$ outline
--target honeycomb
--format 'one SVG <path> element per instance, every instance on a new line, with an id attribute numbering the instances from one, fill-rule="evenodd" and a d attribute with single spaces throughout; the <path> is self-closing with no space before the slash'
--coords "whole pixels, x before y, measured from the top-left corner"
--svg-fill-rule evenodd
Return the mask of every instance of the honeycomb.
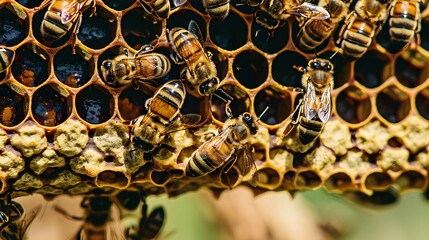
<path id="1" fill-rule="evenodd" d="M 350 61 L 340 53 L 331 59 L 334 66 L 334 87 L 332 91 L 332 116 L 325 125 L 320 137 L 310 144 L 302 145 L 296 136 L 281 138 L 283 131 L 291 121 L 290 117 L 302 96 L 291 88 L 300 87 L 302 74 L 293 66 L 307 66 L 308 61 L 316 57 L 327 58 L 338 50 L 335 43 L 338 31 L 315 51 L 301 50 L 295 37 L 300 27 L 296 18 L 289 17 L 282 26 L 273 30 L 266 29 L 255 22 L 252 8 L 232 0 L 229 15 L 222 21 L 214 21 L 206 14 L 201 1 L 192 1 L 172 10 L 167 20 L 156 21 L 142 6 L 139 1 L 96 1 L 96 13 L 93 17 L 90 10 L 84 11 L 74 53 L 70 33 L 55 42 L 46 42 L 39 30 L 48 7 L 35 11 L 42 1 L 2 0 L 0 6 L 0 45 L 16 52 L 10 68 L 0 74 L 0 146 L 0 194 L 12 193 L 13 197 L 37 193 L 49 198 L 64 194 L 72 195 L 115 194 L 127 188 L 139 189 L 148 195 L 166 193 L 170 196 L 175 196 L 204 187 L 211 189 L 215 195 L 238 185 L 246 185 L 258 194 L 268 191 L 298 191 L 325 187 L 329 190 L 379 204 L 388 204 L 378 199 L 392 194 L 392 186 L 403 192 L 411 189 L 426 190 L 428 181 L 429 153 L 429 74 L 428 10 L 422 12 L 421 45 L 414 48 L 398 51 L 391 46 L 386 25 L 363 56 L 355 61 Z M 181 113 L 200 114 L 205 121 L 193 128 L 172 133 L 161 146 L 148 153 L 134 147 L 130 140 L 132 136 L 132 120 L 147 112 L 145 103 L 155 92 L 139 82 L 137 88 L 131 84 L 120 87 L 111 87 L 102 81 L 100 69 L 102 61 L 114 58 L 124 47 L 134 53 L 146 44 L 153 44 L 156 52 L 171 56 L 165 30 L 177 27 L 186 28 L 192 19 L 200 26 L 207 50 L 211 52 L 221 81 L 219 88 L 234 98 L 230 108 L 234 117 L 247 111 L 257 118 L 268 105 L 268 111 L 258 120 L 259 132 L 250 140 L 257 169 L 257 187 L 250 186 L 235 165 L 226 174 L 220 169 L 204 177 L 193 178 L 185 176 L 185 169 L 191 155 L 197 148 L 215 134 L 228 118 L 223 100 L 213 97 L 201 97 L 191 93 L 187 94 Z M 156 80 L 159 85 L 180 77 L 180 67 L 173 63 L 167 76 Z M 211 135 L 197 134 L 210 131 Z"/>

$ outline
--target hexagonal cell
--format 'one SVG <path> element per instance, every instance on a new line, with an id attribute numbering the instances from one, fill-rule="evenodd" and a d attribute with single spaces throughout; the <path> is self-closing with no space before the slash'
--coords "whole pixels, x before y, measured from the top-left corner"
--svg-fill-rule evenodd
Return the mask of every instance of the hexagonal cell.
<path id="1" fill-rule="evenodd" d="M 188 29 L 189 22 L 192 20 L 192 21 L 196 22 L 200 29 L 204 40 L 205 40 L 207 35 L 206 24 L 205 20 L 199 15 L 194 11 L 188 9 L 184 9 L 175 12 L 171 14 L 167 22 L 167 29 L 171 29 L 176 27 L 180 27 L 186 29 Z"/>
<path id="2" fill-rule="evenodd" d="M 365 120 L 370 115 L 372 110 L 371 105 L 370 96 L 364 91 L 357 87 L 352 85 L 340 92 L 336 99 L 335 104 L 336 110 L 340 117 L 344 120 L 350 123 L 359 123 Z"/>
<path id="3" fill-rule="evenodd" d="M 429 15 L 422 19 L 421 23 L 421 27 L 422 31 L 420 31 L 420 34 L 421 42 L 420 46 L 427 50 L 429 50 L 429 31 L 425 31 L 424 29 L 429 29 Z"/>
<path id="4" fill-rule="evenodd" d="M 376 98 L 376 103 L 377 109 L 381 116 L 388 121 L 392 123 L 396 123 L 399 122 L 408 116 L 411 106 L 410 99 L 407 93 L 406 93 L 394 86 L 389 86 L 381 91 Z"/>
<path id="5" fill-rule="evenodd" d="M 53 85 L 46 85 L 38 89 L 34 94 L 32 98 L 32 110 L 33 116 L 36 121 L 42 125 L 52 127 L 60 124 L 66 120 L 70 116 L 71 112 L 71 99 L 70 95 L 67 90 L 63 89 L 59 86 L 51 84 Z"/>
<path id="6" fill-rule="evenodd" d="M 134 87 L 129 87 L 125 89 L 121 92 L 121 93 L 118 100 L 119 111 L 122 118 L 126 120 L 131 120 L 138 117 L 143 114 L 147 112 L 145 105 L 146 100 L 152 97 L 145 94 L 144 94 L 140 91 L 133 88 Z"/>
<path id="7" fill-rule="evenodd" d="M 285 47 L 288 41 L 289 37 L 289 27 L 288 23 L 283 26 L 276 29 L 272 30 L 267 29 L 254 21 L 253 20 L 251 27 L 251 39 L 255 46 L 261 50 L 267 53 L 272 54 L 276 53 Z"/>
<path id="8" fill-rule="evenodd" d="M 256 175 L 258 185 L 273 187 L 279 185 L 281 180 L 279 174 L 275 169 L 269 168 L 264 168 L 259 170 L 255 173 Z"/>
<path id="9" fill-rule="evenodd" d="M 311 170 L 305 170 L 299 172 L 296 178 L 295 183 L 296 186 L 301 189 L 314 189 L 319 188 L 322 184 L 322 178 L 315 172 Z"/>
<path id="10" fill-rule="evenodd" d="M 388 78 L 393 75 L 392 69 L 389 58 L 387 56 L 376 51 L 368 51 L 364 56 L 356 61 L 355 66 L 355 79 L 360 83 L 365 86 L 369 88 L 374 88 L 380 86 Z"/>
<path id="11" fill-rule="evenodd" d="M 239 173 L 235 167 L 231 167 L 228 172 L 223 174 L 221 174 L 221 182 L 226 186 L 230 187 L 234 186 L 237 182 L 239 177 Z"/>
<path id="12" fill-rule="evenodd" d="M 28 8 L 33 8 L 40 5 L 43 1 L 44 0 L 19 0 L 15 1 L 22 5 Z"/>
<path id="13" fill-rule="evenodd" d="M 401 54 L 399 58 L 396 59 L 395 66 L 395 73 L 396 77 L 401 84 L 407 87 L 411 88 L 419 86 L 427 80 L 429 76 L 429 67 L 427 64 L 428 58 L 423 55 L 420 51 L 416 50 L 407 50 Z"/>
<path id="14" fill-rule="evenodd" d="M 110 170 L 106 170 L 101 172 L 96 176 L 95 181 L 96 185 L 99 187 L 112 187 L 120 189 L 125 189 L 130 183 L 130 177 L 126 176 L 123 172 L 119 171 Z"/>
<path id="15" fill-rule="evenodd" d="M 396 183 L 400 186 L 401 191 L 403 191 L 411 189 L 422 189 L 426 186 L 427 182 L 426 177 L 421 172 L 413 170 L 408 170 L 410 171 L 406 171 L 402 172 L 400 176 L 396 179 Z"/>
<path id="16" fill-rule="evenodd" d="M 99 124 L 104 122 L 108 120 L 112 117 L 114 109 L 114 101 L 112 96 L 107 90 L 102 87 L 98 85 L 89 85 L 78 93 L 76 97 L 76 108 L 77 112 L 82 119 L 89 123 L 94 124 Z"/>
<path id="17" fill-rule="evenodd" d="M 165 171 L 159 172 L 161 171 L 152 171 L 151 174 L 150 178 L 155 184 L 162 185 L 166 183 L 170 178 L 171 177 L 169 173 Z"/>
<path id="18" fill-rule="evenodd" d="M 258 117 L 264 111 L 266 107 L 270 107 L 269 108 L 266 113 L 260 117 L 260 120 L 265 123 L 270 125 L 274 125 L 280 123 L 286 119 L 290 115 L 292 111 L 292 102 L 291 97 L 288 93 L 276 88 L 271 87 L 267 87 L 258 92 L 255 98 L 254 105 L 255 113 Z"/>
<path id="19" fill-rule="evenodd" d="M 235 99 L 231 101 L 230 107 L 232 111 L 233 117 L 237 117 L 243 113 L 249 111 L 250 105 L 250 99 L 246 92 L 237 86 L 228 84 L 229 85 L 224 85 L 219 88 Z M 225 112 L 225 102 L 214 95 L 211 100 L 211 110 L 214 118 L 218 120 L 223 122 L 227 120 L 228 118 Z"/>
<path id="20" fill-rule="evenodd" d="M 326 180 L 325 184 L 326 188 L 330 191 L 336 190 L 343 191 L 344 189 L 351 188 L 352 186 L 352 179 L 349 174 L 348 174 L 344 172 L 338 172 L 333 174 Z"/>
<path id="21" fill-rule="evenodd" d="M 148 44 L 152 42 L 157 39 L 157 36 L 160 36 L 162 32 L 162 22 L 154 23 L 145 17 L 146 12 L 143 8 L 139 7 L 131 10 L 124 15 L 121 22 L 121 31 L 124 38 L 128 45 L 136 50 L 140 49 L 143 45 Z"/>
<path id="22" fill-rule="evenodd" d="M 16 92 L 13 87 L 11 87 L 3 83 L 0 87 L 0 124 L 9 127 L 15 126 L 22 122 L 27 114 L 29 97 L 24 91 L 20 92 Z"/>
<path id="23" fill-rule="evenodd" d="M 426 119 L 429 120 L 429 87 L 422 89 L 417 95 L 415 100 L 416 102 L 416 107 L 419 114 Z"/>
<path id="24" fill-rule="evenodd" d="M 13 76 L 20 82 L 24 85 L 28 87 L 32 87 L 37 86 L 44 82 L 48 78 L 50 71 L 48 59 L 48 54 L 38 47 L 34 45 L 30 44 L 25 44 L 15 51 L 15 59 L 11 67 Z"/>
<path id="25" fill-rule="evenodd" d="M 367 175 L 364 179 L 364 184 L 367 189 L 380 191 L 384 190 L 390 186 L 393 182 L 392 178 L 385 172 L 372 172 Z"/>
<path id="26" fill-rule="evenodd" d="M 24 11 L 20 9 L 20 6 L 13 3 L 9 3 L 5 4 L 0 4 L 0 16 L 2 16 L 0 20 L 0 45 L 12 46 L 16 45 L 22 41 L 27 37 L 29 28 L 29 24 L 28 17 Z"/>
<path id="27" fill-rule="evenodd" d="M 237 49 L 245 44 L 247 40 L 247 34 L 248 30 L 245 22 L 236 12 L 230 11 L 228 16 L 221 22 L 212 20 L 210 22 L 209 28 L 211 40 L 213 41 L 213 43 L 221 48 L 228 50 L 233 50 Z"/>
<path id="28" fill-rule="evenodd" d="M 258 88 L 261 84 L 265 82 L 268 76 L 268 64 L 267 60 L 264 56 L 257 52 L 253 50 L 246 50 L 238 54 L 234 60 L 233 65 L 233 70 L 235 78 L 244 86 L 247 88 Z"/>
<path id="29" fill-rule="evenodd" d="M 278 55 L 273 61 L 272 66 L 272 74 L 275 81 L 280 84 L 284 86 L 293 87 L 298 87 L 302 88 L 301 81 L 302 73 L 293 68 L 295 66 L 301 66 L 306 67 L 309 61 L 303 56 L 295 52 L 291 51 L 284 51 Z"/>
<path id="30" fill-rule="evenodd" d="M 91 13 L 91 10 L 84 11 L 82 18 L 82 22 L 78 34 L 78 38 L 84 45 L 89 47 L 93 49 L 100 49 L 105 47 L 111 43 L 114 39 L 116 37 L 117 21 L 115 16 L 103 7 L 97 6 L 96 9 L 96 15 L 90 17 Z"/>
<path id="31" fill-rule="evenodd" d="M 115 10 L 119 10 L 118 11 L 126 9 L 135 3 L 135 0 L 123 0 L 119 1 L 113 0 L 103 0 L 104 3 L 109 7 Z"/>
<path id="32" fill-rule="evenodd" d="M 73 54 L 71 46 L 67 46 L 57 53 L 54 58 L 54 72 L 57 78 L 62 82 L 71 87 L 77 88 L 82 86 L 88 82 L 93 74 L 94 68 L 94 62 L 92 57 L 89 62 L 83 58 L 80 54 Z"/>

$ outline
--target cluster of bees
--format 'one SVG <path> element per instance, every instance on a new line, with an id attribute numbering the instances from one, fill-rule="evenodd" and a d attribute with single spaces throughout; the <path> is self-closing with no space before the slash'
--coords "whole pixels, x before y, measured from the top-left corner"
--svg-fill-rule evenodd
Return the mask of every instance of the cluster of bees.
<path id="1" fill-rule="evenodd" d="M 159 87 L 151 98 L 146 101 L 145 106 L 148 112 L 132 121 L 132 147 L 141 149 L 146 152 L 151 152 L 158 147 L 174 132 L 193 128 L 202 123 L 202 117 L 197 114 L 182 114 L 181 110 L 188 91 L 197 96 L 210 98 L 214 96 L 225 102 L 225 111 L 228 117 L 217 134 L 208 140 L 192 153 L 186 167 L 186 176 L 197 177 L 209 174 L 220 168 L 226 174 L 233 165 L 239 169 L 244 179 L 252 185 L 257 186 L 257 168 L 253 159 L 250 138 L 258 132 L 258 122 L 261 116 L 256 118 L 246 111 L 235 118 L 229 106 L 234 99 L 218 88 L 220 82 L 212 55 L 205 47 L 200 27 L 192 20 L 187 29 L 178 27 L 166 30 L 171 53 L 170 57 L 154 52 L 155 46 L 145 45 L 134 55 L 126 49 L 115 58 L 101 62 L 101 78 L 110 87 L 119 87 L 130 84 L 138 88 L 137 82 L 157 85 L 155 80 L 166 76 L 170 71 L 172 63 L 182 66 L 179 79 L 171 80 Z M 330 61 L 339 51 L 351 61 L 361 58 L 388 19 L 391 41 L 401 49 L 419 45 L 420 18 L 420 6 L 426 0 L 358 0 L 354 3 L 348 0 L 320 0 L 318 4 L 291 0 L 242 0 L 242 3 L 255 8 L 254 17 L 256 22 L 268 29 L 272 30 L 282 26 L 291 15 L 297 16 L 300 28 L 297 38 L 299 47 L 304 50 L 312 50 L 317 48 L 331 36 L 339 25 L 343 22 L 337 38 L 338 51 L 328 59 L 317 57 L 309 61 L 307 66 L 295 66 L 302 74 L 302 88 L 290 88 L 291 91 L 296 91 L 303 94 L 284 131 L 283 137 L 289 137 L 295 128 L 302 145 L 312 143 L 320 134 L 325 124 L 331 116 L 331 91 L 334 85 L 333 71 L 334 67 Z M 157 208 L 147 216 L 147 207 L 144 196 L 137 192 L 127 192 L 122 195 L 117 195 L 114 202 L 110 197 L 98 196 L 85 198 L 81 205 L 86 211 L 85 217 L 75 217 L 56 206 L 57 211 L 71 218 L 86 221 L 75 239 L 103 239 L 106 234 L 106 226 L 110 219 L 112 203 L 117 202 L 122 209 L 133 210 L 142 205 L 142 218 L 137 229 L 127 228 L 124 235 L 128 239 L 152 239 L 157 235 L 164 221 L 164 208 Z M 35 11 L 48 7 L 41 26 L 41 33 L 46 42 L 56 41 L 71 32 L 73 51 L 75 46 L 83 12 L 90 8 L 95 15 L 96 0 L 45 0 Z M 41 208 L 36 208 L 27 215 L 20 204 L 11 200 L 9 194 L 0 204 L 0 232 L 5 239 L 22 239 L 26 229 Z M 174 0 L 171 7 L 169 0 L 158 0 L 146 1 L 141 0 L 142 5 L 149 15 L 160 21 L 168 18 L 171 8 L 181 6 L 187 1 L 181 0 Z M 213 19 L 221 21 L 227 17 L 230 9 L 229 0 L 202 0 L 207 12 Z M 0 47 L 0 73 L 6 71 L 13 62 L 15 52 L 6 47 Z M 349 12 L 350 4 L 354 4 L 354 10 Z"/>

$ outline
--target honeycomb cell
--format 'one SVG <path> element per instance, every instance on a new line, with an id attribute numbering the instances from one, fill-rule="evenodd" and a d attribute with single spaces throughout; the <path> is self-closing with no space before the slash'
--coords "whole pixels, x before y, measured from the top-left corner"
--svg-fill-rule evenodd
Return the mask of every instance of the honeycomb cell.
<path id="1" fill-rule="evenodd" d="M 309 170 L 299 171 L 296 177 L 295 184 L 298 188 L 303 189 L 314 189 L 319 188 L 322 184 L 322 178 L 316 172 Z"/>
<path id="2" fill-rule="evenodd" d="M 230 11 L 229 15 L 222 21 L 217 21 L 211 20 L 209 26 L 210 36 L 213 43 L 223 49 L 228 50 L 233 50 L 237 49 L 246 44 L 247 38 L 247 34 L 248 30 L 245 21 L 239 15 L 232 11 Z"/>
<path id="3" fill-rule="evenodd" d="M 399 122 L 408 116 L 410 109 L 410 105 L 411 105 L 409 97 L 406 93 L 394 86 L 389 86 L 381 91 L 377 96 L 376 101 L 377 110 L 383 118 L 392 123 L 396 123 Z"/>
<path id="4" fill-rule="evenodd" d="M 360 83 L 366 87 L 370 88 L 374 88 L 379 86 L 393 74 L 391 70 L 391 66 L 388 57 L 376 51 L 368 51 L 363 57 L 356 61 L 355 66 L 355 79 Z"/>
<path id="5" fill-rule="evenodd" d="M 391 177 L 385 172 L 371 172 L 373 173 L 369 173 L 364 180 L 364 184 L 367 189 L 373 190 L 380 191 L 385 189 L 393 183 L 393 181 Z"/>
<path id="6" fill-rule="evenodd" d="M 109 45 L 113 41 L 116 36 L 117 21 L 115 16 L 104 8 L 97 6 L 96 15 L 90 17 L 91 13 L 91 10 L 84 11 L 81 24 L 78 35 L 78 39 L 85 45 L 93 49 L 100 49 L 105 47 Z"/>
<path id="7" fill-rule="evenodd" d="M 273 188 L 279 185 L 281 180 L 279 174 L 275 169 L 269 168 L 264 168 L 259 170 L 255 173 L 256 175 L 258 185 L 261 185 L 265 187 Z"/>
<path id="8" fill-rule="evenodd" d="M 28 17 L 25 12 L 22 11 L 19 6 L 14 3 L 8 3 L 6 4 L 0 4 L 0 45 L 13 46 L 18 44 L 24 40 L 28 36 L 29 22 Z"/>
<path id="9" fill-rule="evenodd" d="M 401 173 L 399 177 L 396 180 L 396 184 L 400 186 L 401 191 L 412 189 L 424 189 L 427 183 L 426 177 L 421 172 L 414 170 L 408 170 L 410 171 L 405 171 Z"/>
<path id="10" fill-rule="evenodd" d="M 114 106 L 114 102 L 113 98 L 110 93 L 105 90 L 105 89 L 98 85 L 90 85 L 85 88 L 77 94 L 76 99 L 76 109 L 80 117 L 87 122 L 93 124 L 99 124 L 104 122 L 111 118 L 113 114 Z"/>
<path id="11" fill-rule="evenodd" d="M 342 191 L 345 189 L 352 187 L 352 184 L 353 182 L 351 178 L 347 173 L 343 172 L 338 172 L 329 176 L 325 183 L 326 188 L 330 191 L 337 190 Z"/>
<path id="12" fill-rule="evenodd" d="M 205 40 L 207 35 L 206 24 L 205 20 L 198 14 L 194 11 L 192 11 L 188 9 L 182 9 L 184 10 L 179 10 L 170 15 L 168 20 L 167 23 L 167 29 L 171 29 L 177 27 L 188 29 L 189 22 L 192 20 L 192 21 L 196 22 L 200 29 L 203 37 L 203 41 Z"/>
<path id="13" fill-rule="evenodd" d="M 415 100 L 416 102 L 416 107 L 419 114 L 427 120 L 429 120 L 429 87 L 422 89 L 417 95 Z"/>
<path id="14" fill-rule="evenodd" d="M 429 51 L 429 31 L 425 31 L 425 29 L 429 29 L 429 15 L 422 19 L 421 23 L 421 27 L 422 31 L 420 31 L 421 44 L 419 45 L 422 47 L 426 50 Z"/>
<path id="15" fill-rule="evenodd" d="M 94 70 L 94 62 L 91 58 L 89 62 L 83 58 L 80 54 L 72 54 L 72 47 L 68 46 L 57 53 L 54 58 L 54 71 L 57 78 L 62 82 L 71 87 L 77 88 L 82 86 L 88 82 L 93 74 Z"/>
<path id="16" fill-rule="evenodd" d="M 36 121 L 42 125 L 52 127 L 60 124 L 66 120 L 70 116 L 71 112 L 71 98 L 66 89 L 58 89 L 62 87 L 54 85 L 45 85 L 37 90 L 34 94 L 32 98 L 32 110 L 33 116 Z"/>
<path id="17" fill-rule="evenodd" d="M 293 87 L 298 87 L 302 88 L 301 81 L 302 73 L 293 68 L 296 66 L 301 66 L 306 67 L 308 62 L 305 57 L 295 52 L 291 51 L 284 51 L 278 55 L 273 61 L 272 66 L 272 72 L 274 80 L 278 83 L 284 86 Z"/>
<path id="18" fill-rule="evenodd" d="M 225 78 L 228 73 L 228 58 L 224 54 L 214 48 L 208 47 L 206 48 L 208 52 L 212 53 L 212 61 L 215 63 L 217 71 L 217 75 L 220 81 L 221 81 Z"/>
<path id="19" fill-rule="evenodd" d="M 421 59 L 422 57 L 419 52 L 412 52 L 412 50 L 409 50 L 406 55 L 405 53 L 401 54 L 401 57 L 397 58 L 395 64 L 395 68 L 396 70 L 395 75 L 399 82 L 403 85 L 410 88 L 416 87 L 420 85 L 426 81 L 429 76 L 429 67 L 427 64 L 428 59 L 423 57 L 423 61 L 421 64 L 417 65 L 414 64 L 417 59 Z"/>
<path id="20" fill-rule="evenodd" d="M 135 0 L 123 0 L 119 1 L 113 0 L 103 0 L 104 3 L 109 7 L 115 10 L 119 10 L 118 11 L 126 9 L 135 3 Z"/>
<path id="21" fill-rule="evenodd" d="M 28 95 L 24 92 L 15 92 L 14 88 L 10 88 L 7 84 L 2 84 L 0 87 L 0 124 L 9 127 L 15 126 L 22 122 L 27 114 L 28 110 L 28 103 L 29 99 Z"/>
<path id="22" fill-rule="evenodd" d="M 119 96 L 118 102 L 119 102 L 118 106 L 121 117 L 125 120 L 131 120 L 138 117 L 143 114 L 147 113 L 145 106 L 145 101 L 151 97 L 142 93 L 140 90 L 136 90 L 136 89 L 132 87 L 127 87 L 129 88 L 124 89 Z"/>
<path id="23" fill-rule="evenodd" d="M 276 53 L 285 47 L 288 41 L 289 35 L 289 25 L 287 24 L 279 28 L 272 30 L 267 29 L 254 21 L 253 20 L 251 27 L 251 39 L 255 46 L 261 50 L 267 53 L 272 54 Z"/>
<path id="24" fill-rule="evenodd" d="M 110 170 L 106 170 L 101 172 L 96 176 L 95 181 L 96 185 L 101 188 L 102 187 L 112 187 L 120 189 L 125 189 L 130 183 L 130 179 L 124 173 L 120 171 Z"/>
<path id="25" fill-rule="evenodd" d="M 221 174 L 221 182 L 226 186 L 230 187 L 235 186 L 239 178 L 239 174 L 236 168 L 232 167 L 227 173 L 228 174 Z"/>
<path id="26" fill-rule="evenodd" d="M 265 82 L 268 76 L 268 64 L 267 60 L 264 56 L 257 52 L 253 50 L 246 50 L 238 54 L 234 60 L 233 65 L 233 70 L 235 78 L 244 86 L 247 88 L 258 88 L 261 84 Z"/>
<path id="27" fill-rule="evenodd" d="M 347 60 L 345 56 L 332 51 L 328 51 L 326 52 L 325 52 L 319 56 L 320 58 L 329 59 L 334 66 L 334 89 L 338 88 L 342 86 L 350 80 L 351 74 L 351 63 Z"/>
<path id="28" fill-rule="evenodd" d="M 264 111 L 266 107 L 270 107 L 269 108 L 266 113 L 260 117 L 261 121 L 265 123 L 270 125 L 274 125 L 282 122 L 289 116 L 292 111 L 292 102 L 291 97 L 288 93 L 276 88 L 272 87 L 267 87 L 258 92 L 255 98 L 254 105 L 255 113 L 258 117 Z"/>
<path id="29" fill-rule="evenodd" d="M 249 111 L 250 105 L 250 99 L 246 92 L 237 86 L 229 84 L 228 85 L 224 85 L 219 88 L 221 89 L 234 98 L 230 105 L 232 111 L 233 117 L 237 117 L 244 112 Z M 227 121 L 228 117 L 225 112 L 225 102 L 214 95 L 211 100 L 211 110 L 214 118 L 222 122 Z"/>
<path id="30" fill-rule="evenodd" d="M 153 171 L 150 177 L 152 181 L 156 184 L 161 185 L 165 184 L 170 178 L 171 177 L 169 173 L 165 171 Z"/>
<path id="31" fill-rule="evenodd" d="M 143 45 L 148 44 L 152 42 L 158 38 L 158 36 L 161 36 L 162 30 L 162 22 L 154 23 L 149 20 L 145 18 L 145 10 L 139 6 L 139 8 L 135 8 L 125 14 L 122 19 L 121 24 L 121 31 L 124 38 L 128 45 L 136 50 L 140 49 Z"/>
<path id="32" fill-rule="evenodd" d="M 354 124 L 362 122 L 368 118 L 372 111 L 370 98 L 368 94 L 363 90 L 352 85 L 341 91 L 337 97 L 335 101 L 336 110 L 339 116 L 344 120 L 350 123 Z"/>
<path id="33" fill-rule="evenodd" d="M 44 82 L 48 78 L 50 71 L 47 55 L 43 50 L 36 46 L 31 44 L 27 44 L 20 47 L 16 52 L 15 59 L 11 67 L 13 76 L 20 82 L 24 85 L 28 87 L 32 87 L 37 86 Z"/>
<path id="34" fill-rule="evenodd" d="M 15 2 L 17 2 L 23 6 L 24 6 L 28 8 L 33 8 L 37 6 L 41 6 L 39 5 L 44 1 L 42 0 L 18 0 Z"/>

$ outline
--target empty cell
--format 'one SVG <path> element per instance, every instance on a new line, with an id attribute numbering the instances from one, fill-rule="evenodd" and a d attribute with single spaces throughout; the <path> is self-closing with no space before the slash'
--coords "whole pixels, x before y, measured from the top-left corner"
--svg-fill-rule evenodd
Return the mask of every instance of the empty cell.
<path id="1" fill-rule="evenodd" d="M 416 102 L 416 107 L 419 114 L 426 119 L 429 120 L 429 88 L 425 88 L 418 93 L 415 100 Z"/>
<path id="2" fill-rule="evenodd" d="M 119 10 L 118 11 L 126 9 L 135 3 L 136 0 L 123 0 L 119 1 L 115 0 L 103 0 L 104 3 L 109 7 L 115 10 Z"/>
<path id="3" fill-rule="evenodd" d="M 385 55 L 381 54 L 380 52 L 374 51 L 368 51 L 363 57 L 356 61 L 355 66 L 355 79 L 360 83 L 366 87 L 371 88 L 375 88 L 381 85 L 388 78 L 393 75 L 389 58 Z"/>
<path id="4" fill-rule="evenodd" d="M 209 27 L 211 40 L 212 40 L 214 44 L 225 50 L 234 50 L 239 48 L 246 44 L 247 38 L 247 34 L 248 30 L 245 21 L 235 12 L 231 11 L 227 17 L 223 21 L 219 21 L 211 20 Z"/>
<path id="5" fill-rule="evenodd" d="M 68 46 L 57 53 L 54 58 L 54 71 L 57 78 L 62 82 L 71 87 L 77 88 L 82 86 L 88 82 L 93 74 L 94 68 L 94 62 L 92 58 L 88 61 L 83 58 L 80 54 L 72 54 L 72 50 L 70 46 Z"/>
<path id="6" fill-rule="evenodd" d="M 22 89 L 22 92 L 16 92 L 11 88 L 6 84 L 2 84 L 0 87 L 0 124 L 9 127 L 15 126 L 22 122 L 27 114 L 28 109 L 28 103 L 29 99 L 27 94 Z"/>
<path id="7" fill-rule="evenodd" d="M 18 49 L 15 53 L 15 59 L 12 65 L 12 72 L 14 77 L 25 86 L 30 87 L 38 86 L 42 83 L 48 78 L 50 70 L 49 67 L 49 59 L 47 53 L 40 48 L 34 45 L 29 44 L 25 44 Z"/>
<path id="8" fill-rule="evenodd" d="M 416 87 L 422 84 L 426 81 L 429 76 L 429 72 L 428 59 L 418 48 L 414 50 L 407 50 L 401 53 L 400 57 L 397 58 L 395 62 L 395 70 L 396 77 L 401 84 L 407 87 L 411 88 Z"/>
<path id="9" fill-rule="evenodd" d="M 254 44 L 261 50 L 267 53 L 273 54 L 276 53 L 285 47 L 288 41 L 289 37 L 289 25 L 287 24 L 278 28 L 271 30 L 267 29 L 254 21 L 253 20 L 251 27 L 251 39 Z"/>
<path id="10" fill-rule="evenodd" d="M 333 174 L 326 180 L 325 184 L 326 188 L 331 191 L 333 190 L 337 190 L 341 191 L 348 188 L 352 187 L 352 179 L 349 174 L 348 174 L 344 172 L 338 172 Z"/>
<path id="11" fill-rule="evenodd" d="M 350 123 L 355 123 L 353 124 L 359 123 L 363 121 L 370 115 L 371 111 L 371 104 L 369 95 L 365 91 L 360 89 L 355 86 L 350 86 L 340 92 L 335 101 L 336 110 L 339 116 L 344 120 Z"/>
<path id="12" fill-rule="evenodd" d="M 87 122 L 93 124 L 99 124 L 104 122 L 108 120 L 112 117 L 114 108 L 114 103 L 113 98 L 108 91 L 104 89 L 98 85 L 89 85 L 77 94 L 76 99 L 76 109 L 80 117 Z"/>
<path id="13" fill-rule="evenodd" d="M 233 99 L 229 107 L 231 109 L 233 117 L 237 117 L 245 112 L 249 111 L 250 105 L 250 99 L 246 92 L 237 86 L 233 85 L 224 85 L 220 87 L 220 88 L 233 98 Z M 227 121 L 228 117 L 225 111 L 226 103 L 221 99 L 215 96 L 213 96 L 211 100 L 211 110 L 214 118 L 222 122 Z M 222 97 L 222 92 L 218 94 Z"/>
<path id="14" fill-rule="evenodd" d="M 376 103 L 377 109 L 379 113 L 383 118 L 392 123 L 396 123 L 401 121 L 409 114 L 410 108 L 411 103 L 408 95 L 404 92 L 394 86 L 391 86 L 384 89 L 377 95 L 376 99 Z"/>
<path id="15" fill-rule="evenodd" d="M 233 70 L 235 78 L 244 86 L 247 88 L 258 88 L 261 84 L 265 82 L 268 76 L 268 64 L 267 60 L 264 56 L 257 52 L 252 50 L 246 50 L 238 54 L 234 60 L 233 65 Z"/>
<path id="16" fill-rule="evenodd" d="M 285 120 L 291 113 L 292 109 L 292 103 L 291 96 L 286 92 L 272 87 L 268 87 L 258 92 L 255 98 L 254 104 L 255 114 L 259 117 L 268 106 L 268 109 L 260 118 L 261 121 L 267 124 L 272 125 L 278 124 Z"/>
<path id="17" fill-rule="evenodd" d="M 154 23 L 145 17 L 145 10 L 140 7 L 139 8 L 135 8 L 125 14 L 122 19 L 121 24 L 121 31 L 124 38 L 127 43 L 131 47 L 136 50 L 140 49 L 143 45 L 151 43 L 155 40 L 161 35 L 162 31 L 162 22 Z"/>
<path id="18" fill-rule="evenodd" d="M 12 46 L 16 45 L 22 41 L 27 37 L 28 33 L 29 25 L 29 21 L 26 13 L 21 10 L 18 14 L 22 16 L 17 16 L 17 13 L 12 12 L 13 7 L 19 8 L 19 5 L 12 3 L 0 5 L 0 45 Z"/>
<path id="19" fill-rule="evenodd" d="M 367 189 L 374 190 L 380 190 L 384 189 L 393 183 L 391 176 L 384 172 L 371 172 L 373 173 L 368 173 L 370 174 L 363 179 L 365 179 L 364 184 Z"/>
<path id="20" fill-rule="evenodd" d="M 152 172 L 150 177 L 152 181 L 156 184 L 161 185 L 165 184 L 169 179 L 171 177 L 169 173 L 164 171 L 154 171 Z"/>
<path id="21" fill-rule="evenodd" d="M 425 187 L 427 183 L 427 181 L 425 177 L 421 172 L 413 170 L 409 170 L 401 173 L 399 177 L 396 179 L 396 183 L 400 186 L 401 190 L 417 189 L 418 190 L 423 189 L 424 185 Z"/>
<path id="22" fill-rule="evenodd" d="M 119 96 L 118 102 L 119 110 L 121 117 L 125 120 L 130 120 L 134 119 L 147 112 L 145 105 L 146 100 L 150 98 L 151 97 L 132 87 L 128 87 L 121 92 Z"/>
<path id="23" fill-rule="evenodd" d="M 306 67 L 309 61 L 303 56 L 298 53 L 291 51 L 284 51 L 279 54 L 273 61 L 272 66 L 272 72 L 274 80 L 278 83 L 284 86 L 291 87 L 297 87 L 302 88 L 301 80 L 302 78 L 302 73 L 293 68 L 294 66 L 301 67 L 299 66 Z"/>
<path id="24" fill-rule="evenodd" d="M 40 124 L 46 126 L 52 127 L 60 124 L 66 120 L 69 116 L 71 107 L 68 106 L 71 104 L 71 99 L 68 94 L 67 90 L 63 89 L 56 85 L 45 85 L 36 91 L 33 96 L 32 101 L 32 111 L 34 119 Z"/>
<path id="25" fill-rule="evenodd" d="M 184 9 L 175 12 L 171 14 L 167 22 L 167 29 L 172 29 L 176 27 L 185 28 L 183 29 L 188 29 L 188 26 L 191 20 L 197 23 L 201 31 L 203 41 L 205 41 L 207 34 L 206 27 L 206 23 L 204 19 L 194 11 L 188 10 L 189 9 Z"/>
<path id="26" fill-rule="evenodd" d="M 275 169 L 269 168 L 265 168 L 258 170 L 255 174 L 257 175 L 256 176 L 258 184 L 264 185 L 265 186 L 269 186 L 273 187 L 278 185 L 279 183 L 280 185 L 280 178 L 279 174 Z"/>

